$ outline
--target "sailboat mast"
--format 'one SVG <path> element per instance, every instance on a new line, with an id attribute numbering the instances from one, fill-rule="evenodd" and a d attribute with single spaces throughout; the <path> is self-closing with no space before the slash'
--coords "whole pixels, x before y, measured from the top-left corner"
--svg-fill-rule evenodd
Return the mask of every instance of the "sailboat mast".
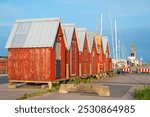
<path id="1" fill-rule="evenodd" d="M 115 59 L 115 54 L 114 41 L 114 36 L 113 32 L 112 19 L 110 14 L 110 21 L 111 31 L 112 43 L 113 55 L 113 59 Z"/>
<path id="2" fill-rule="evenodd" d="M 118 42 L 118 50 L 119 52 L 118 59 L 121 59 L 121 54 L 120 56 L 121 50 L 120 46 L 121 48 L 121 43 L 119 39 Z"/>
<path id="3" fill-rule="evenodd" d="M 118 44 L 117 33 L 117 29 L 116 18 L 115 21 L 115 41 L 116 49 L 115 47 L 116 51 L 116 60 L 118 60 Z"/>
<path id="4" fill-rule="evenodd" d="M 102 26 L 103 20 L 103 14 L 101 14 L 101 18 L 100 27 L 100 34 L 102 37 L 102 33 L 103 29 L 102 31 L 103 26 L 102 28 L 103 24 Z"/>
<path id="5" fill-rule="evenodd" d="M 96 17 L 96 33 L 98 33 L 98 17 Z"/>

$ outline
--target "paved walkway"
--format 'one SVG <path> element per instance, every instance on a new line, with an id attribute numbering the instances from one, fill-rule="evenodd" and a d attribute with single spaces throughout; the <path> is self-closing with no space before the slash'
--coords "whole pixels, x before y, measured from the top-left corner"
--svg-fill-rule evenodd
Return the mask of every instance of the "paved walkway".
<path id="1" fill-rule="evenodd" d="M 95 94 L 80 93 L 76 93 L 60 94 L 57 92 L 50 93 L 43 96 L 35 97 L 34 97 L 30 99 L 39 100 L 62 100 L 60 99 L 65 100 L 119 100 L 133 100 L 134 98 L 133 93 L 135 88 L 141 88 L 145 86 L 146 85 L 150 85 L 150 74 L 134 74 L 134 72 L 131 76 L 131 74 L 120 75 L 110 78 L 94 82 L 92 84 L 100 85 L 104 85 L 109 86 L 110 90 L 110 97 L 102 97 Z"/>
<path id="2" fill-rule="evenodd" d="M 8 78 L 6 74 L 0 74 L 0 100 L 15 100 L 19 97 L 23 96 L 25 93 L 31 93 L 40 89 L 38 88 L 40 87 L 36 87 L 34 90 L 34 86 L 31 87 L 23 86 L 16 89 L 9 89 L 8 86 Z"/>
<path id="3" fill-rule="evenodd" d="M 110 90 L 110 97 L 102 97 L 95 94 L 80 93 L 76 93 L 60 94 L 58 92 L 54 92 L 46 94 L 42 96 L 39 96 L 31 98 L 31 99 L 36 100 L 105 100 L 123 100 L 130 99 L 130 100 L 134 99 L 133 94 L 134 89 L 137 88 L 141 88 L 145 86 L 146 85 L 150 85 L 150 74 L 138 74 L 134 73 L 132 74 L 124 74 L 102 80 L 91 83 L 93 84 L 100 85 L 104 85 L 109 86 Z M 26 93 L 31 93 L 35 91 L 40 90 L 40 86 L 23 86 L 16 89 L 9 89 L 7 88 L 8 84 L 7 75 L 0 75 L 0 99 L 3 100 L 10 100 L 10 99 L 14 100 L 23 95 Z"/>

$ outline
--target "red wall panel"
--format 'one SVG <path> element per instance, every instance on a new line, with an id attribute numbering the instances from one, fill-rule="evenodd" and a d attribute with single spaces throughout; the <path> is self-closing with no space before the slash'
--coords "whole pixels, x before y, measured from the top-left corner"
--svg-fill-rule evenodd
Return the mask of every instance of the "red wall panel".
<path id="1" fill-rule="evenodd" d="M 92 70 L 92 74 L 97 74 L 98 72 L 98 60 L 99 54 L 97 52 L 95 43 L 93 43 L 91 54 L 91 60 Z"/>
<path id="2" fill-rule="evenodd" d="M 50 63 L 50 49 L 48 48 L 36 48 L 34 49 L 9 49 L 8 54 L 8 76 L 9 80 L 14 80 L 37 81 L 47 81 L 50 79 L 48 79 L 50 75 L 49 67 Z"/>
<path id="3" fill-rule="evenodd" d="M 90 73 L 90 61 L 91 57 L 90 56 L 89 49 L 87 41 L 87 39 L 85 39 L 84 45 L 83 49 L 82 56 L 80 56 L 81 61 L 82 65 L 82 69 L 81 67 L 82 71 L 81 69 L 82 73 L 82 76 L 87 75 L 91 74 Z"/>
<path id="4" fill-rule="evenodd" d="M 6 58 L 0 58 L 0 73 L 6 73 L 7 71 L 7 66 L 8 62 Z"/>

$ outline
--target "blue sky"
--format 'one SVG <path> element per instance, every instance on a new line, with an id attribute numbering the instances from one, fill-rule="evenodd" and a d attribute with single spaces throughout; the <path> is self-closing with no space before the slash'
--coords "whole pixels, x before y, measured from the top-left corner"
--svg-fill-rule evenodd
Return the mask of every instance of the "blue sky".
<path id="1" fill-rule="evenodd" d="M 17 19 L 28 18 L 34 18 L 57 17 L 61 17 L 63 23 L 72 23 L 72 22 L 76 24 L 76 27 L 86 27 L 88 31 L 90 31 L 94 32 L 96 28 L 95 29 L 96 23 L 96 17 L 101 14 L 103 14 L 103 36 L 107 36 L 109 37 L 110 45 L 111 46 L 110 26 L 109 15 L 110 14 L 112 15 L 113 23 L 115 18 L 117 20 L 118 32 L 118 39 L 120 39 L 122 43 L 123 42 L 127 49 L 128 53 L 129 53 L 130 46 L 132 43 L 136 44 L 137 49 L 136 51 L 137 57 L 141 57 L 142 56 L 144 60 L 149 61 L 150 61 L 150 51 L 149 53 L 150 47 L 149 48 L 150 40 L 150 0 L 1 0 L 0 3 L 0 55 L 7 55 L 7 49 L 4 48 L 12 27 L 13 22 Z"/>

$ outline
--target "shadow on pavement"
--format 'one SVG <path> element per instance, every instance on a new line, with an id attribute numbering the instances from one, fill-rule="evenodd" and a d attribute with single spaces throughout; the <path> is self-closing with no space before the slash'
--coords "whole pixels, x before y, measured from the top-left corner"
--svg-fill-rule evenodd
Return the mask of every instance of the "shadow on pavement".
<path id="1" fill-rule="evenodd" d="M 4 75 L 0 75 L 0 85 L 3 84 L 4 84 L 8 83 L 8 76 Z"/>
<path id="2" fill-rule="evenodd" d="M 120 85 L 106 85 L 109 86 L 110 90 L 110 96 L 113 97 L 123 97 L 125 94 L 126 96 L 126 94 L 132 86 Z"/>

